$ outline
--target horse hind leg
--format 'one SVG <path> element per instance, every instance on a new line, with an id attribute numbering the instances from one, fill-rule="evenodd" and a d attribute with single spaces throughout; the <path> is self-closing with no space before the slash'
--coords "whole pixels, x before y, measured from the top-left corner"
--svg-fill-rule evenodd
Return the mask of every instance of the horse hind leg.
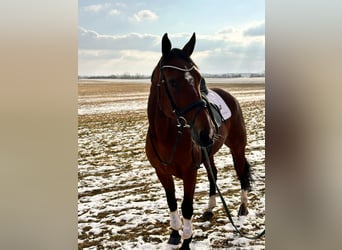
<path id="1" fill-rule="evenodd" d="M 249 163 L 245 157 L 244 156 L 242 161 L 238 161 L 234 164 L 241 185 L 241 204 L 240 206 L 238 215 L 247 215 L 248 213 L 248 193 L 251 189 L 251 183 L 250 185 L 251 180 L 250 167 Z"/>
<path id="2" fill-rule="evenodd" d="M 235 156 L 233 152 L 233 156 L 234 166 L 236 171 L 240 182 L 241 188 L 241 203 L 238 214 L 239 216 L 243 216 L 248 214 L 248 193 L 251 189 L 250 181 L 251 181 L 250 169 L 250 165 L 244 155 L 244 153 L 242 154 L 236 155 Z"/>

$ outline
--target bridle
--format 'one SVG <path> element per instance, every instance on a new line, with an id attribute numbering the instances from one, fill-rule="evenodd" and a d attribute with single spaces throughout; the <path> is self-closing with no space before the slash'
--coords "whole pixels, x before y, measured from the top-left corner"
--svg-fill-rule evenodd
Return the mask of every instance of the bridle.
<path id="1" fill-rule="evenodd" d="M 169 165 L 172 163 L 179 141 L 185 127 L 186 128 L 191 129 L 197 116 L 201 110 L 207 108 L 207 102 L 201 98 L 201 99 L 194 102 L 188 105 L 184 108 L 179 108 L 174 101 L 170 93 L 163 71 L 163 69 L 168 68 L 175 69 L 184 72 L 188 72 L 192 71 L 195 67 L 193 64 L 189 69 L 185 68 L 181 68 L 176 66 L 170 65 L 161 65 L 162 61 L 160 61 L 159 66 L 159 81 L 157 84 L 158 89 L 157 93 L 157 97 L 159 108 L 161 111 L 160 100 L 160 92 L 161 86 L 164 86 L 165 91 L 173 112 L 176 116 L 177 125 L 177 133 L 176 140 L 170 155 L 168 161 L 162 160 L 153 142 L 151 134 L 151 130 L 149 130 L 149 135 L 151 139 L 151 143 L 153 150 L 161 164 L 165 166 Z M 191 123 L 189 124 L 184 115 L 196 108 L 198 109 L 193 118 Z M 195 160 L 193 148 L 194 144 L 192 144 L 192 156 L 194 163 Z M 197 164 L 199 168 L 199 164 L 195 163 Z"/>
<path id="2" fill-rule="evenodd" d="M 177 126 L 181 126 L 184 125 L 184 127 L 191 128 L 192 125 L 198 113 L 203 109 L 207 108 L 207 104 L 205 100 L 201 99 L 196 101 L 181 109 L 181 108 L 177 107 L 171 95 L 163 73 L 163 69 L 168 68 L 175 69 L 184 72 L 188 72 L 192 71 L 195 67 L 193 64 L 189 69 L 185 68 L 182 68 L 171 65 L 161 65 L 160 61 L 159 81 L 158 85 L 157 83 L 158 89 L 158 101 L 159 103 L 160 88 L 162 84 L 165 88 L 165 91 L 172 109 L 172 111 L 177 117 Z M 194 117 L 191 124 L 190 125 L 188 124 L 186 118 L 183 116 L 195 108 L 199 108 Z"/>

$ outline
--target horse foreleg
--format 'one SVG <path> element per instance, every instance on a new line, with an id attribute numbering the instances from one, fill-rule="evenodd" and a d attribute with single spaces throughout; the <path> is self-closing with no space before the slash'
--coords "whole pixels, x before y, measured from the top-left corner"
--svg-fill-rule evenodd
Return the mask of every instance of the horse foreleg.
<path id="1" fill-rule="evenodd" d="M 181 242 L 181 237 L 178 231 L 179 230 L 180 230 L 182 226 L 182 222 L 178 213 L 177 206 L 177 201 L 175 195 L 175 188 L 173 178 L 171 175 L 166 175 L 161 173 L 157 171 L 157 175 L 159 179 L 165 190 L 168 205 L 170 212 L 170 224 L 172 231 L 169 238 L 168 243 L 169 244 L 173 245 L 177 245 Z"/>
<path id="2" fill-rule="evenodd" d="M 193 228 L 192 227 L 193 204 L 193 200 L 195 188 L 197 172 L 196 168 L 194 166 L 193 170 L 185 175 L 185 178 L 183 178 L 184 194 L 184 198 L 182 204 L 183 226 L 183 237 L 184 241 L 182 246 L 186 247 L 186 244 L 189 244 L 191 240 Z M 182 248 L 185 249 L 187 248 Z"/>
<path id="3" fill-rule="evenodd" d="M 205 212 L 206 213 L 211 214 L 211 218 L 213 216 L 213 212 L 212 212 L 214 208 L 216 205 L 216 194 L 212 195 L 209 198 L 208 206 Z"/>
<path id="4" fill-rule="evenodd" d="M 192 238 L 192 237 L 189 238 L 184 240 L 181 247 L 180 246 L 179 250 L 190 250 L 190 245 Z"/>
<path id="5" fill-rule="evenodd" d="M 212 218 L 213 216 L 213 210 L 216 205 L 216 186 L 215 184 L 217 180 L 217 171 L 216 167 L 214 163 L 213 157 L 212 155 L 209 159 L 209 165 L 207 161 L 204 162 L 204 164 L 206 169 L 209 182 L 209 199 L 208 206 L 204 213 L 203 213 L 202 217 L 204 220 L 208 220 Z M 212 178 L 211 170 L 213 174 L 214 175 L 214 179 Z"/>
<path id="6" fill-rule="evenodd" d="M 178 212 L 178 210 L 174 211 L 173 210 L 170 214 L 170 225 L 173 230 L 177 230 L 177 231 L 181 229 L 182 225 L 182 222 Z"/>

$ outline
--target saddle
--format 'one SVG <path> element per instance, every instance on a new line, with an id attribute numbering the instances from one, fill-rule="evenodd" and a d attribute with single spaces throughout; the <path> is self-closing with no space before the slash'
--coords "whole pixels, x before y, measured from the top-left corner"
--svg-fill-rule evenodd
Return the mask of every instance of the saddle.
<path id="1" fill-rule="evenodd" d="M 207 102 L 208 106 L 208 110 L 212 120 L 217 130 L 222 124 L 222 122 L 230 118 L 231 114 L 231 112 L 229 108 L 221 97 L 215 92 L 214 91 L 207 88 L 204 78 L 202 78 L 200 84 L 200 90 L 202 95 L 202 99 L 203 99 Z"/>

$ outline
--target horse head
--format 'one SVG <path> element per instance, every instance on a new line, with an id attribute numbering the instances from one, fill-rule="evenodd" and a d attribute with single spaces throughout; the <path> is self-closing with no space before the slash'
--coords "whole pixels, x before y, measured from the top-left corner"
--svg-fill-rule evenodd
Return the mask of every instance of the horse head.
<path id="1" fill-rule="evenodd" d="M 190 57 L 194 50 L 196 39 L 195 32 L 182 49 L 175 48 L 171 49 L 172 46 L 166 32 L 162 39 L 162 57 L 156 69 L 159 70 L 159 74 L 156 78 L 160 88 L 160 104 L 161 109 L 165 115 L 177 121 L 178 127 L 186 127 L 190 128 L 190 132 L 192 139 L 197 145 L 206 147 L 213 144 L 215 129 L 214 125 L 211 119 L 207 108 L 207 104 L 202 98 L 200 90 L 200 82 L 202 78 L 195 64 Z"/>

